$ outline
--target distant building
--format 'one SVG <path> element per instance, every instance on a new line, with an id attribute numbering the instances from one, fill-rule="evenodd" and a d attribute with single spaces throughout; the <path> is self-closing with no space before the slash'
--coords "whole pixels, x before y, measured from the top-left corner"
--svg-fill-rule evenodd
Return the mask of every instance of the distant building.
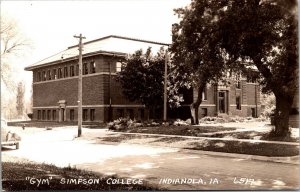
<path id="1" fill-rule="evenodd" d="M 230 85 L 214 84 L 208 84 L 202 96 L 203 101 L 200 106 L 199 113 L 199 117 L 210 116 L 224 115 L 239 116 L 248 117 L 246 116 L 257 117 L 260 115 L 261 111 L 260 92 L 260 88 L 258 84 L 249 80 L 249 79 L 241 77 L 235 80 L 230 80 Z M 197 96 L 197 91 L 193 91 L 195 100 Z"/>
<path id="2" fill-rule="evenodd" d="M 153 52 L 157 52 L 162 46 L 166 48 L 168 44 L 118 36 L 111 35 L 84 43 L 83 50 L 83 98 L 82 105 L 83 109 L 82 113 L 84 122 L 107 122 L 122 117 L 127 117 L 139 119 L 145 119 L 148 115 L 144 105 L 136 102 L 129 102 L 122 93 L 122 86 L 115 80 L 116 74 L 121 68 L 121 61 L 125 59 L 128 54 L 132 54 L 139 49 L 146 51 L 147 47 L 151 47 Z M 72 46 L 61 52 L 25 68 L 27 70 L 33 72 L 33 120 L 48 121 L 77 121 L 78 81 L 79 66 L 78 65 L 78 46 Z M 213 85 L 208 85 L 203 95 L 203 101 L 200 107 L 199 116 L 213 116 L 222 114 L 257 117 L 260 113 L 260 93 L 258 85 L 241 78 L 237 83 L 229 86 Z M 193 102 L 193 97 L 196 97 L 196 92 L 192 90 L 183 90 L 183 94 L 185 101 L 179 109 L 169 110 L 169 117 L 186 119 L 190 117 L 189 105 Z"/>

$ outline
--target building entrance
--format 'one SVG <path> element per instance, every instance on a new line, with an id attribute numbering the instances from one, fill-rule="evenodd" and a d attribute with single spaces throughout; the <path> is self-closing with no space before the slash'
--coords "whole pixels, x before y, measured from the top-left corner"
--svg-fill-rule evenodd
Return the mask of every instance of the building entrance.
<path id="1" fill-rule="evenodd" d="M 61 122 L 66 121 L 66 108 L 65 110 L 66 106 L 66 102 L 65 100 L 61 100 L 58 102 L 59 106 L 59 122 Z"/>
<path id="2" fill-rule="evenodd" d="M 218 112 L 221 113 L 227 113 L 228 109 L 227 95 L 226 91 L 220 91 L 218 94 Z"/>

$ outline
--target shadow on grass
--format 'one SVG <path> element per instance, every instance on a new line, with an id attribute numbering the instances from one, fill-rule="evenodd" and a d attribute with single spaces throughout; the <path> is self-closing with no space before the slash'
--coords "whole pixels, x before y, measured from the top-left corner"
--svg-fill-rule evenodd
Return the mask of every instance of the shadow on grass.
<path id="1" fill-rule="evenodd" d="M 299 138 L 294 138 L 289 136 L 285 137 L 278 137 L 274 136 L 268 132 L 247 131 L 246 131 L 242 131 L 244 132 L 228 133 L 218 133 L 210 135 L 209 136 L 203 135 L 203 137 L 213 137 L 218 138 L 231 137 L 237 139 L 253 139 L 271 141 L 275 141 L 294 142 L 299 142 Z"/>
<path id="2" fill-rule="evenodd" d="M 194 126 L 190 125 L 186 126 L 176 126 L 172 125 L 171 126 L 167 126 L 147 127 L 138 127 L 129 129 L 121 130 L 117 130 L 120 131 L 132 133 L 141 133 L 158 134 L 173 135 L 192 136 L 199 136 L 199 134 L 204 133 L 208 133 L 222 131 L 229 131 L 236 130 L 236 128 L 225 128 L 221 126 Z"/>
<path id="3" fill-rule="evenodd" d="M 299 155 L 299 146 L 289 145 L 280 144 L 264 143 L 253 143 L 249 142 L 231 141 L 219 141 L 209 140 L 205 140 L 201 142 L 195 142 L 191 143 L 191 147 L 185 147 L 185 149 L 192 149 L 196 150 L 213 151 L 218 152 L 233 153 L 264 156 L 273 157 L 279 157 L 294 156 Z"/>

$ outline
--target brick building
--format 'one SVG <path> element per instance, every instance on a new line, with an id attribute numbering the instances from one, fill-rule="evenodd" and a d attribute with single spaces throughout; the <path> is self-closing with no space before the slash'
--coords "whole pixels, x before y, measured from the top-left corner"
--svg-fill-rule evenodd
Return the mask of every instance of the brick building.
<path id="1" fill-rule="evenodd" d="M 82 69 L 83 75 L 83 96 L 82 107 L 83 121 L 87 122 L 94 121 L 100 122 L 107 121 L 121 117 L 128 116 L 142 119 L 146 117 L 146 112 L 142 104 L 130 102 L 122 95 L 121 87 L 115 80 L 116 72 L 121 69 L 121 62 L 129 53 L 133 53 L 140 48 L 145 51 L 150 46 L 155 54 L 162 46 L 167 46 L 167 44 L 123 37 L 112 35 L 84 43 L 83 50 L 83 65 Z M 52 121 L 77 121 L 78 81 L 78 73 L 79 69 L 78 60 L 78 46 L 76 45 L 34 64 L 27 67 L 24 69 L 33 72 L 33 120 Z"/>
<path id="2" fill-rule="evenodd" d="M 208 84 L 205 89 L 204 93 L 202 95 L 203 100 L 200 106 L 199 113 L 199 117 L 210 116 L 224 115 L 241 116 L 246 117 L 248 116 L 257 117 L 261 114 L 260 92 L 260 88 L 258 84 L 250 81 L 245 78 L 240 78 L 237 80 L 231 80 L 231 83 L 227 86 L 219 84 Z M 194 90 L 193 95 L 196 100 L 197 94 Z"/>
<path id="3" fill-rule="evenodd" d="M 82 105 L 83 109 L 82 113 L 84 122 L 105 122 L 122 117 L 128 116 L 132 118 L 143 119 L 148 116 L 144 105 L 128 101 L 122 93 L 122 88 L 115 80 L 116 74 L 121 68 L 121 61 L 129 54 L 131 54 L 140 49 L 146 50 L 150 46 L 155 54 L 162 46 L 165 47 L 169 44 L 111 35 L 84 43 L 83 50 L 83 98 Z M 24 69 L 33 72 L 33 120 L 50 121 L 77 121 L 78 81 L 78 45 L 69 47 L 65 50 L 27 67 Z M 237 85 L 233 85 L 228 87 L 224 86 L 208 85 L 206 90 L 203 94 L 204 99 L 200 107 L 199 114 L 201 117 L 206 115 L 213 116 L 220 114 L 224 114 L 246 116 L 257 116 L 260 112 L 260 94 L 258 84 L 247 82 L 247 79 L 241 79 Z M 169 111 L 170 117 L 182 118 L 186 118 L 190 117 L 190 111 L 188 107 L 196 95 L 195 91 L 189 90 L 184 93 L 185 102 L 181 108 Z"/>

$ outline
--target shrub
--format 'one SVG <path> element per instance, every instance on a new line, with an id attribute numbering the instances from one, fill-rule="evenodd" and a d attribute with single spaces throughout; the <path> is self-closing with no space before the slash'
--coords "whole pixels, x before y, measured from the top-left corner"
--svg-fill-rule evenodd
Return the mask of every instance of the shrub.
<path id="1" fill-rule="evenodd" d="M 119 119 L 112 121 L 114 122 L 109 122 L 107 125 L 108 129 L 111 130 L 124 130 L 129 128 L 140 127 L 143 125 L 143 124 L 134 120 L 132 120 L 129 118 L 119 118 Z"/>
<path id="2" fill-rule="evenodd" d="M 191 121 L 189 119 L 185 121 L 180 119 L 176 119 L 176 121 L 174 121 L 173 125 L 178 126 L 184 126 L 192 124 L 191 123 Z"/>

